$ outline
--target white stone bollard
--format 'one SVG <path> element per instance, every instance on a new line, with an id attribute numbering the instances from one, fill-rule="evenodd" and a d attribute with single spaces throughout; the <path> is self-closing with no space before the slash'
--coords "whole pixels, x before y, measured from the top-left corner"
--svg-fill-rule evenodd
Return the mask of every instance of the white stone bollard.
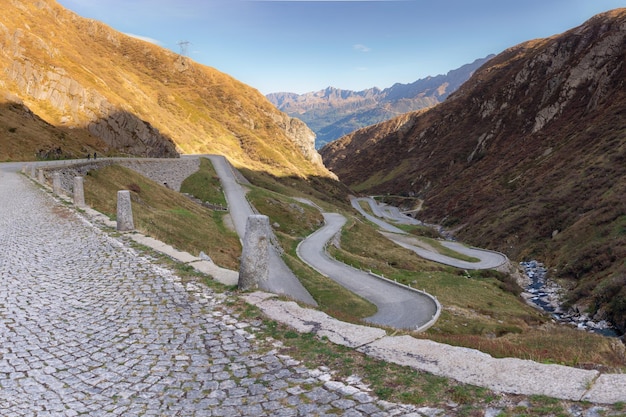
<path id="1" fill-rule="evenodd" d="M 30 174 L 31 178 L 35 179 L 36 177 L 36 167 L 37 166 L 33 165 L 29 168 L 31 169 Z"/>
<path id="2" fill-rule="evenodd" d="M 42 185 L 46 185 L 45 183 L 45 179 L 44 172 L 42 168 L 41 168 L 37 170 L 38 174 L 38 182 Z"/>
<path id="3" fill-rule="evenodd" d="M 265 288 L 269 278 L 269 261 L 270 241 L 269 230 L 270 232 L 269 218 L 264 215 L 252 215 L 248 217 L 243 242 L 242 254 L 239 275 L 238 287 L 243 290 L 251 290 L 261 288 Z"/>
<path id="4" fill-rule="evenodd" d="M 85 201 L 84 194 L 84 182 L 83 177 L 79 176 L 74 177 L 73 190 L 73 200 L 74 204 L 78 207 L 86 207 Z"/>
<path id="5" fill-rule="evenodd" d="M 133 219 L 130 192 L 129 190 L 120 190 L 117 194 L 117 231 L 130 231 L 134 230 L 134 223 Z"/>
<path id="6" fill-rule="evenodd" d="M 53 193 L 57 195 L 61 195 L 62 190 L 61 185 L 61 180 L 60 173 L 58 172 L 54 172 L 53 175 Z"/>

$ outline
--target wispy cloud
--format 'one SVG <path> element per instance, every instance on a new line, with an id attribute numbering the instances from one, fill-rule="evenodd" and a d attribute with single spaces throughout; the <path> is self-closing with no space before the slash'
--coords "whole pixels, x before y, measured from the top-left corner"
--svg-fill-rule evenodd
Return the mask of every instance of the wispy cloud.
<path id="1" fill-rule="evenodd" d="M 162 46 L 163 44 L 159 41 L 155 39 L 149 37 L 138 35 L 131 33 L 125 33 L 125 35 L 141 40 L 157 45 Z"/>
<path id="2" fill-rule="evenodd" d="M 371 48 L 367 47 L 366 45 L 360 44 L 355 44 L 354 46 L 353 44 L 353 49 L 360 52 L 366 53 L 371 51 Z"/>

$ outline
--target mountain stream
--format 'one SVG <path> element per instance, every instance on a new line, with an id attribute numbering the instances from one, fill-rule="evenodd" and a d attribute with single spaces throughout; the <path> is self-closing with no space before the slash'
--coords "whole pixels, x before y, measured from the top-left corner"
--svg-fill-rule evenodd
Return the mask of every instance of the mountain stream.
<path id="1" fill-rule="evenodd" d="M 589 331 L 610 337 L 618 337 L 619 335 L 614 327 L 608 322 L 604 320 L 598 321 L 592 320 L 587 313 L 580 313 L 570 309 L 566 311 L 562 308 L 559 295 L 563 289 L 555 283 L 547 280 L 548 271 L 543 264 L 534 260 L 520 263 L 526 275 L 529 279 L 529 283 L 525 289 L 525 297 L 530 304 L 550 314 L 555 321 L 574 326 L 581 330 Z"/>

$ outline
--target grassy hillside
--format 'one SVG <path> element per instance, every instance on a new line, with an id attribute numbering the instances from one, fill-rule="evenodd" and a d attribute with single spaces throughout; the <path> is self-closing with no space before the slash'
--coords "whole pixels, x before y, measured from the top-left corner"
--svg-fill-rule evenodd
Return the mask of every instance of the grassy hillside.
<path id="1" fill-rule="evenodd" d="M 225 212 L 208 210 L 179 193 L 148 179 L 129 169 L 116 165 L 90 171 L 85 178 L 85 200 L 87 205 L 115 219 L 117 208 L 117 190 L 131 190 L 131 199 L 133 206 L 133 216 L 136 229 L 146 234 L 196 256 L 203 251 L 219 266 L 237 270 L 239 265 L 240 247 L 239 239 L 235 232 L 228 227 L 224 220 Z"/>
<path id="2" fill-rule="evenodd" d="M 96 152 L 105 155 L 106 144 L 101 140 L 92 136 L 83 129 L 73 129 L 57 127 L 49 124 L 30 111 L 25 105 L 7 100 L 0 99 L 0 162 L 48 159 L 80 158 L 89 153 Z"/>
<path id="3" fill-rule="evenodd" d="M 277 176 L 286 175 L 305 176 L 310 175 L 329 176 L 328 170 L 306 159 L 294 140 L 293 133 L 287 133 L 288 117 L 274 108 L 258 91 L 213 68 L 207 67 L 157 46 L 122 34 L 98 22 L 82 18 L 64 9 L 52 0 L 35 2 L 18 0 L 0 0 L 5 17 L 0 32 L 0 92 L 22 102 L 37 115 L 53 126 L 94 131 L 97 123 L 106 124 L 99 134 L 115 136 L 115 130 L 131 130 L 141 124 L 157 130 L 164 140 L 172 140 L 180 151 L 186 153 L 215 153 L 227 155 L 235 165 L 268 172 Z M 59 138 L 50 146 L 71 149 L 82 146 L 62 142 Z M 127 141 L 146 141 L 131 134 L 129 138 L 117 139 L 122 149 Z M 18 158 L 28 158 L 34 152 L 31 148 Z M 67 137 L 82 143 L 82 136 Z M 125 115 L 122 121 L 115 119 L 120 114 Z M 6 136 L 0 136 L 1 141 L 9 140 Z"/>
<path id="4" fill-rule="evenodd" d="M 619 9 L 595 17 L 580 27 L 551 38 L 532 41 L 511 48 L 489 61 L 459 90 L 445 102 L 427 111 L 404 115 L 390 121 L 358 131 L 324 148 L 321 152 L 327 165 L 348 185 L 363 193 L 414 197 L 423 200 L 421 218 L 444 226 L 464 241 L 503 252 L 515 260 L 539 259 L 550 267 L 550 275 L 568 289 L 567 303 L 593 316 L 609 319 L 622 330 L 626 331 L 626 198 L 626 127 L 623 116 L 626 112 L 626 66 L 626 9 Z"/>

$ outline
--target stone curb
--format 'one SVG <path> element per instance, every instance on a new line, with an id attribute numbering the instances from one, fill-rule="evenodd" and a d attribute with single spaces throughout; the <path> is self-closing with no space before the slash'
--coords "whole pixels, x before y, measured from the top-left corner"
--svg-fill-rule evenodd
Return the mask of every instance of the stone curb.
<path id="1" fill-rule="evenodd" d="M 333 343 L 352 348 L 371 357 L 462 382 L 487 388 L 497 392 L 525 395 L 543 395 L 559 399 L 609 404 L 626 401 L 626 374 L 602 374 L 594 370 L 586 370 L 554 364 L 543 364 L 532 361 L 513 358 L 496 358 L 474 349 L 452 346 L 410 336 L 389 336 L 381 329 L 341 322 L 319 311 L 300 307 L 295 302 L 278 300 L 275 295 L 259 292 L 241 295 L 245 301 L 258 307 L 270 318 L 290 326 L 300 332 L 309 332 L 321 337 L 326 337 Z"/>
<path id="2" fill-rule="evenodd" d="M 381 275 L 376 274 L 369 270 L 368 274 L 378 279 L 388 282 L 393 285 L 399 286 L 406 289 L 423 295 L 427 297 L 435 304 L 436 312 L 433 316 L 430 321 L 415 329 L 416 332 L 423 332 L 427 330 L 435 324 L 438 320 L 440 316 L 442 311 L 442 307 L 436 296 L 431 295 L 425 291 L 414 288 L 403 284 L 385 277 Z"/>
<path id="3" fill-rule="evenodd" d="M 259 292 L 241 295 L 245 301 L 260 308 L 270 318 L 290 326 L 301 333 L 314 333 L 321 337 L 326 337 L 333 343 L 352 348 L 356 348 L 372 342 L 385 336 L 386 332 L 377 328 L 347 323 L 337 320 L 318 310 L 302 308 L 292 301 L 279 301 L 274 294 Z"/>

